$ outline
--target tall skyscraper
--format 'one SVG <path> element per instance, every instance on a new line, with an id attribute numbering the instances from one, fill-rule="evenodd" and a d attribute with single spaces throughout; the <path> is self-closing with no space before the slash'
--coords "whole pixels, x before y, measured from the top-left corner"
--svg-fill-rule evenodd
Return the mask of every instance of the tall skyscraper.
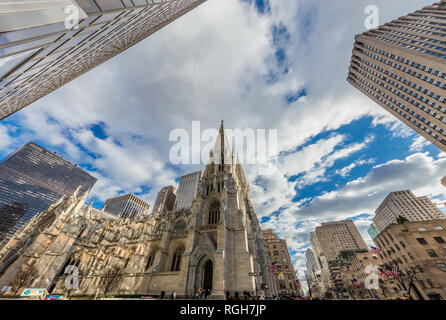
<path id="1" fill-rule="evenodd" d="M 322 250 L 328 261 L 333 261 L 338 259 L 340 252 L 346 250 L 366 250 L 368 249 L 358 230 L 352 220 L 346 220 L 344 221 L 339 221 L 323 223 L 321 226 L 316 227 L 315 234 L 320 244 Z"/>
<path id="2" fill-rule="evenodd" d="M 426 197 L 417 197 L 409 190 L 402 190 L 404 191 L 391 192 L 380 205 L 375 212 L 374 222 L 380 231 L 384 230 L 388 226 L 396 222 L 396 218 L 401 215 L 411 221 L 424 221 L 436 219 L 445 219 L 446 217 L 436 206 L 435 204 Z"/>
<path id="3" fill-rule="evenodd" d="M 103 211 L 114 215 L 117 217 L 124 219 L 128 218 L 131 219 L 136 219 L 146 215 L 149 209 L 150 204 L 136 196 L 132 194 L 128 194 L 106 200 L 103 206 Z"/>
<path id="4" fill-rule="evenodd" d="M 80 186 L 79 194 L 89 190 L 94 186 L 96 179 L 78 166 L 69 162 L 57 154 L 49 151 L 32 142 L 30 142 L 9 155 L 0 165 L 0 225 L 0 242 L 8 238 L 21 226 L 41 211 L 45 210 L 64 195 L 71 195 Z"/>
<path id="5" fill-rule="evenodd" d="M 195 198 L 197 194 L 200 183 L 201 176 L 202 172 L 198 171 L 199 172 L 195 172 L 182 176 L 180 179 L 177 196 L 175 202 L 175 207 L 174 205 L 175 210 L 188 209 L 192 206 L 192 202 Z"/>
<path id="6" fill-rule="evenodd" d="M 367 230 L 367 231 L 370 236 L 372 240 L 379 234 L 379 229 L 376 225 L 375 223 L 372 223 L 368 229 Z"/>
<path id="7" fill-rule="evenodd" d="M 0 120 L 19 110 L 132 46 L 204 2 L 205 0 L 47 0 L 22 1 L 0 1 Z"/>
<path id="8" fill-rule="evenodd" d="M 308 248 L 306 251 L 307 264 L 306 264 L 308 272 L 312 274 L 313 275 L 318 272 L 320 272 L 320 267 L 314 253 L 312 249 Z"/>
<path id="9" fill-rule="evenodd" d="M 446 95 L 446 31 L 444 27 L 446 12 L 446 0 L 424 8 L 408 15 L 356 36 L 348 78 L 348 82 L 443 151 L 446 151 L 446 107 L 445 103 Z"/>
<path id="10" fill-rule="evenodd" d="M 158 192 L 155 203 L 152 213 L 158 213 L 173 210 L 176 198 L 176 188 L 172 186 L 168 186 L 163 188 Z"/>

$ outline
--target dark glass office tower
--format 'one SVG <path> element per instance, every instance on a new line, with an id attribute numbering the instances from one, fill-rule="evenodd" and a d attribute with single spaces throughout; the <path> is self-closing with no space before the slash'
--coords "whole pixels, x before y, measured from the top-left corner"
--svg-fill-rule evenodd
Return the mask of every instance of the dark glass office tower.
<path id="1" fill-rule="evenodd" d="M 41 211 L 45 210 L 64 195 L 70 195 L 80 186 L 80 193 L 90 190 L 97 180 L 78 166 L 69 162 L 57 154 L 49 151 L 32 142 L 30 142 L 14 152 L 0 164 L 0 245 L 5 243 L 14 232 Z"/>

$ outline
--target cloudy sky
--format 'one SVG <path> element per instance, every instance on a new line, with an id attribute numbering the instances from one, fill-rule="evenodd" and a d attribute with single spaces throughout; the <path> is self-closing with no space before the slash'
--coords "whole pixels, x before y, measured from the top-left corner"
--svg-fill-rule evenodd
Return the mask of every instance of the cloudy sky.
<path id="1" fill-rule="evenodd" d="M 169 160 L 169 151 L 174 143 L 168 140 L 170 132 L 175 129 L 191 130 L 192 121 L 200 121 L 201 129 L 218 128 L 220 120 L 224 119 L 226 128 L 250 128 L 277 129 L 279 158 L 277 171 L 272 175 L 259 175 L 255 167 L 247 165 L 245 169 L 251 188 L 254 205 L 265 228 L 272 228 L 288 241 L 296 268 L 302 279 L 305 267 L 304 253 L 309 246 L 309 232 L 325 221 L 353 219 L 367 242 L 372 243 L 366 232 L 376 208 L 390 191 L 410 189 L 417 195 L 429 195 L 437 204 L 446 201 L 446 196 L 439 181 L 446 173 L 446 155 L 399 122 L 348 84 L 346 78 L 355 34 L 365 32 L 365 8 L 371 4 L 378 6 L 381 24 L 432 3 L 425 0 L 338 0 L 209 0 L 198 8 L 121 54 L 0 123 L 0 158 L 30 140 L 59 153 L 89 171 L 98 181 L 91 194 L 99 208 L 105 199 L 121 193 L 132 192 L 153 203 L 158 190 L 165 185 L 177 184 L 181 175 L 204 167 L 204 165 L 173 165 Z"/>

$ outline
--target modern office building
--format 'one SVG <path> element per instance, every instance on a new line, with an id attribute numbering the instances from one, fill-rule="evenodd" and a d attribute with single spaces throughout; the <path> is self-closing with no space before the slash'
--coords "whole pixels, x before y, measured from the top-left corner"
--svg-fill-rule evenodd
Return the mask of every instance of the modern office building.
<path id="1" fill-rule="evenodd" d="M 375 223 L 372 223 L 368 229 L 367 230 L 367 231 L 370 236 L 372 240 L 379 234 L 379 229 L 376 225 Z"/>
<path id="2" fill-rule="evenodd" d="M 138 197 L 132 194 L 128 194 L 120 196 L 114 198 L 108 199 L 105 202 L 102 209 L 106 212 L 122 219 L 137 219 L 146 215 L 149 209 L 150 204 Z"/>
<path id="3" fill-rule="evenodd" d="M 348 250 L 367 250 L 367 247 L 358 230 L 352 220 L 346 220 L 342 221 L 338 221 L 324 223 L 320 226 L 316 227 L 315 232 L 321 248 L 328 261 L 333 261 L 337 259 L 341 251 Z"/>
<path id="4" fill-rule="evenodd" d="M 315 255 L 312 249 L 308 248 L 306 251 L 306 257 L 307 261 L 306 265 L 307 267 L 307 271 L 312 274 L 314 274 L 318 272 L 320 272 L 320 267 L 317 260 Z"/>
<path id="5" fill-rule="evenodd" d="M 158 192 L 155 203 L 152 213 L 159 213 L 173 210 L 176 198 L 176 194 L 177 192 L 175 187 L 171 186 L 168 186 L 163 188 Z"/>
<path id="6" fill-rule="evenodd" d="M 348 77 L 348 82 L 429 141 L 442 150 L 446 152 L 446 107 L 445 103 L 446 95 L 446 30 L 445 26 L 446 12 L 446 1 L 444 0 L 427 7 L 356 36 Z"/>
<path id="7" fill-rule="evenodd" d="M 383 262 L 383 268 L 397 268 L 399 272 L 399 281 L 394 281 L 393 286 L 395 292 L 402 293 L 410 293 L 413 298 L 417 300 L 446 300 L 446 219 L 436 220 L 406 222 L 402 224 L 393 224 L 384 229 L 380 233 L 374 240 L 375 244 L 381 249 L 379 255 Z"/>
<path id="8" fill-rule="evenodd" d="M 383 230 L 391 224 L 396 223 L 396 218 L 401 215 L 410 221 L 423 221 L 437 219 L 445 219 L 446 217 L 428 197 L 417 197 L 409 190 L 402 190 L 404 191 L 391 192 L 380 205 L 375 212 L 375 216 L 373 220 L 379 230 Z"/>
<path id="9" fill-rule="evenodd" d="M 188 209 L 192 206 L 192 202 L 195 198 L 197 194 L 200 183 L 202 171 L 198 171 L 182 176 L 180 179 L 179 185 L 174 207 L 175 210 Z"/>
<path id="10" fill-rule="evenodd" d="M 71 195 L 79 186 L 79 193 L 84 193 L 90 190 L 96 182 L 95 178 L 78 166 L 69 162 L 57 154 L 49 151 L 32 142 L 30 142 L 9 155 L 0 165 L 0 237 L 4 240 L 8 238 L 20 227 L 40 212 L 47 209 L 64 195 Z"/>
<path id="11" fill-rule="evenodd" d="M 10 115 L 104 62 L 137 43 L 204 2 L 206 0 L 43 0 L 19 1 L 0 1 L 0 120 Z"/>
<path id="12" fill-rule="evenodd" d="M 270 259 L 274 263 L 275 269 L 277 293 L 282 294 L 293 294 L 301 295 L 301 289 L 300 284 L 296 278 L 296 274 L 288 249 L 286 240 L 278 238 L 277 234 L 272 231 L 272 229 L 266 229 L 261 232 L 266 243 Z"/>

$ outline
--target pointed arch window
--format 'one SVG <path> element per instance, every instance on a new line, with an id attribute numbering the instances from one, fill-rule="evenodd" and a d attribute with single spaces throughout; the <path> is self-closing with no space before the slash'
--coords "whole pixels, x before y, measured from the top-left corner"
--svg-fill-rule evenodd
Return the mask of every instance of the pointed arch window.
<path id="1" fill-rule="evenodd" d="M 220 220 L 220 203 L 216 201 L 210 205 L 209 209 L 208 224 L 217 224 Z"/>
<path id="2" fill-rule="evenodd" d="M 185 222 L 183 221 L 185 220 L 180 220 L 176 223 L 175 228 L 174 232 L 175 231 L 176 233 L 181 232 L 187 231 L 186 230 L 187 227 Z"/>
<path id="3" fill-rule="evenodd" d="M 182 254 L 184 253 L 184 247 L 180 247 L 176 249 L 172 258 L 171 271 L 180 271 L 181 261 Z"/>

